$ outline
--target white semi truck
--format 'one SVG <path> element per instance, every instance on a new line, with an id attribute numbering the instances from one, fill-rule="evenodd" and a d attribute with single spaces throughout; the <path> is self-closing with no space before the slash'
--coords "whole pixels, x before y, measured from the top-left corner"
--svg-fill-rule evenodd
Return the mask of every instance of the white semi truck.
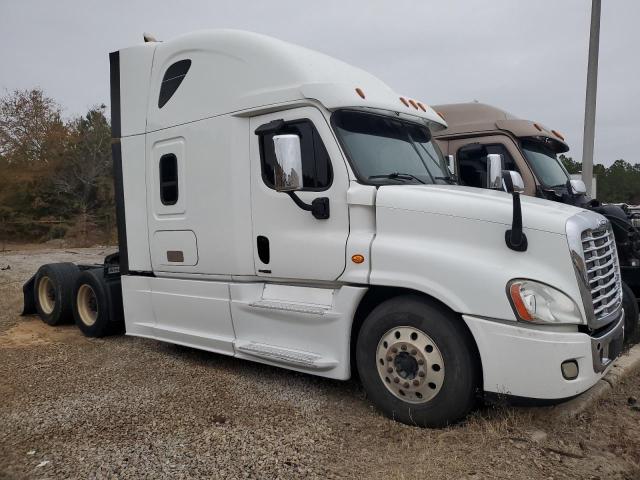
<path id="1" fill-rule="evenodd" d="M 348 379 L 357 371 L 370 400 L 388 416 L 411 425 L 442 426 L 464 418 L 484 392 L 543 400 L 565 399 L 582 393 L 597 382 L 620 352 L 624 334 L 619 267 L 609 222 L 597 213 L 539 199 L 518 197 L 523 183 L 516 172 L 493 172 L 512 194 L 447 184 L 442 157 L 430 134 L 447 126 L 431 108 L 416 100 L 400 96 L 373 75 L 321 54 L 258 34 L 223 30 L 188 34 L 167 42 L 150 42 L 111 53 L 111 101 L 119 251 L 99 266 L 45 264 L 25 286 L 25 313 L 36 312 L 51 325 L 72 317 L 85 335 L 98 336 L 119 331 L 335 379 Z M 594 279 L 605 279 L 611 302 L 594 310 Z"/>

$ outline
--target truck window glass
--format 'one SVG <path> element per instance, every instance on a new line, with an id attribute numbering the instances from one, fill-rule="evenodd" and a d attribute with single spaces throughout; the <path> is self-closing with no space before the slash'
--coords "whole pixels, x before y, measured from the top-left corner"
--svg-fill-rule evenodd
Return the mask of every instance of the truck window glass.
<path id="1" fill-rule="evenodd" d="M 523 152 L 540 182 L 546 187 L 552 188 L 565 186 L 567 181 L 570 177 L 563 165 L 557 158 L 555 152 L 539 142 L 525 140 L 521 143 Z"/>
<path id="2" fill-rule="evenodd" d="M 480 188 L 487 188 L 487 154 L 501 154 L 503 157 L 503 170 L 511 170 L 519 172 L 517 165 L 504 145 L 500 144 L 481 145 L 477 144 L 463 147 L 458 150 L 457 155 L 460 184 Z"/>
<path id="3" fill-rule="evenodd" d="M 182 82 L 191 66 L 191 60 L 185 59 L 174 63 L 167 69 L 163 77 L 158 100 L 158 107 L 161 108 L 165 105 L 174 94 Z"/>
<path id="4" fill-rule="evenodd" d="M 294 134 L 300 137 L 301 152 L 302 156 L 303 190 L 318 191 L 327 189 L 332 184 L 332 169 L 329 155 L 313 123 L 308 118 L 285 123 L 284 127 L 277 132 L 263 134 L 259 136 L 262 176 L 265 183 L 269 188 L 274 188 L 274 168 L 277 163 L 273 143 L 273 136 L 279 134 Z"/>
<path id="5" fill-rule="evenodd" d="M 159 166 L 160 198 L 163 205 L 175 205 L 178 200 L 179 191 L 178 190 L 178 172 L 177 157 L 173 154 L 164 154 L 160 159 Z"/>
<path id="6" fill-rule="evenodd" d="M 409 181 L 413 183 L 434 183 L 450 176 L 444 168 L 445 162 L 441 152 L 432 140 L 430 131 L 423 125 L 382 115 L 344 110 L 336 112 L 332 115 L 332 125 L 360 181 L 367 183 L 392 183 L 396 184 L 400 181 Z M 396 173 L 406 176 L 391 178 L 371 178 Z"/>

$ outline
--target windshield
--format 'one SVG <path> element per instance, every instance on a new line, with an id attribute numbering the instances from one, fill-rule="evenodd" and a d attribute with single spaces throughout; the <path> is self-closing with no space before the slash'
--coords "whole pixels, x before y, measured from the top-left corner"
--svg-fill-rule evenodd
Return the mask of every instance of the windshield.
<path id="1" fill-rule="evenodd" d="M 354 111 L 345 110 L 335 112 L 332 116 L 332 125 L 359 179 L 367 183 L 444 183 L 449 180 L 449 173 L 442 153 L 432 140 L 430 131 L 424 125 L 382 115 Z"/>
<path id="2" fill-rule="evenodd" d="M 525 140 L 522 143 L 522 149 L 528 161 L 539 180 L 544 186 L 549 188 L 562 187 L 566 185 L 568 179 L 570 178 L 568 173 L 554 152 L 543 144 L 539 142 Z"/>

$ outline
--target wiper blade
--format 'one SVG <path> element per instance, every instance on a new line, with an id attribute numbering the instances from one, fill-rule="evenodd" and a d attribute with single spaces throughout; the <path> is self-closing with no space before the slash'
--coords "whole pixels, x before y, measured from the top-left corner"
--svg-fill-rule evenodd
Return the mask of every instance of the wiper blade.
<path id="1" fill-rule="evenodd" d="M 422 180 L 414 175 L 406 173 L 394 172 L 388 174 L 374 175 L 368 177 L 368 179 L 388 178 L 389 179 L 410 180 L 412 179 L 417 181 L 422 184 L 427 183 Z"/>

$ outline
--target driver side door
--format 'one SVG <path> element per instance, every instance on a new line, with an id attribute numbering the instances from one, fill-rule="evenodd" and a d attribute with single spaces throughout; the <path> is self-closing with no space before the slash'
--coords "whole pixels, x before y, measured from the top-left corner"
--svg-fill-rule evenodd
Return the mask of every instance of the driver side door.
<path id="1" fill-rule="evenodd" d="M 341 275 L 345 267 L 345 253 L 349 227 L 348 209 L 346 201 L 346 193 L 349 181 L 347 166 L 327 121 L 320 111 L 312 107 L 304 107 L 253 117 L 250 124 L 251 192 L 254 256 L 256 275 L 271 278 L 323 281 L 333 281 Z M 275 120 L 285 121 L 283 133 L 299 135 L 302 159 L 303 189 L 295 193 L 303 202 L 310 204 L 315 198 L 326 197 L 329 202 L 329 219 L 317 219 L 311 213 L 300 208 L 287 193 L 275 191 L 274 176 L 276 162 L 273 141 L 274 132 L 255 134 L 256 129 Z"/>

